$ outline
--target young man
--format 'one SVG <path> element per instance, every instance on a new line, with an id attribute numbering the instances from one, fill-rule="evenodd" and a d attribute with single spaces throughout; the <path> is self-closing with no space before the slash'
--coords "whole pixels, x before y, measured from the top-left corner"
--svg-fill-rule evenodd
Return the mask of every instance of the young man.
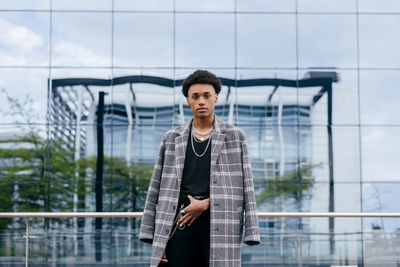
<path id="1" fill-rule="evenodd" d="M 242 131 L 234 126 L 225 123 L 214 114 L 214 107 L 218 100 L 221 84 L 218 78 L 208 71 L 197 70 L 185 79 L 182 86 L 182 92 L 187 99 L 187 103 L 191 108 L 194 117 L 185 124 L 167 132 L 163 138 L 149 187 L 140 230 L 139 239 L 152 244 L 151 266 L 157 266 L 161 261 L 172 267 L 209 266 L 241 266 L 241 256 L 243 219 L 245 223 L 244 242 L 249 245 L 255 245 L 260 243 L 257 215 L 250 161 L 245 137 Z"/>

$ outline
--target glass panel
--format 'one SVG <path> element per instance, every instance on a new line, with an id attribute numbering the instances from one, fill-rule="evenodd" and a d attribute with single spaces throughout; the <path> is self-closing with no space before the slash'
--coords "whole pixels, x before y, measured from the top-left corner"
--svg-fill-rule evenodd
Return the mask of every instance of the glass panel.
<path id="1" fill-rule="evenodd" d="M 363 212 L 400 212 L 400 209 L 398 203 L 398 193 L 400 189 L 400 183 L 397 181 L 393 182 L 383 183 L 364 183 L 362 188 L 363 190 Z M 398 230 L 399 224 L 399 218 L 366 218 L 362 220 L 364 224 L 364 229 L 371 231 L 376 230 Z"/>
<path id="2" fill-rule="evenodd" d="M 316 67 L 321 68 L 332 67 L 336 68 L 340 67 L 353 68 L 357 67 L 357 19 L 356 15 L 311 15 L 298 15 L 299 46 L 299 67 Z"/>
<path id="3" fill-rule="evenodd" d="M 400 36 L 400 29 L 398 26 L 400 23 L 400 16 L 396 15 L 359 15 L 359 25 L 360 67 L 365 68 L 396 68 L 400 67 L 400 52 L 398 48 L 400 45 L 400 40 L 395 36 Z"/>
<path id="4" fill-rule="evenodd" d="M 52 9 L 55 10 L 111 10 L 112 8 L 112 0 L 83 0 L 85 1 L 79 0 L 70 0 L 66 1 L 60 0 L 51 0 L 52 2 Z"/>
<path id="5" fill-rule="evenodd" d="M 159 145 L 165 132 L 173 127 L 174 110 L 177 109 L 174 105 L 174 97 L 172 73 L 171 71 L 168 76 L 166 70 L 164 73 L 154 70 L 146 75 L 138 75 L 133 71 L 124 70 L 131 75 L 123 75 L 124 72 L 120 71 L 115 75 L 115 83 L 113 89 L 113 99 L 115 107 L 119 111 L 114 114 L 115 135 L 113 142 L 113 151 L 115 157 L 122 157 L 127 161 L 133 164 L 144 162 L 152 166 L 158 151 Z M 131 113 L 126 112 L 128 107 Z"/>
<path id="6" fill-rule="evenodd" d="M 301 12 L 356 12 L 357 6 L 356 0 L 338 0 L 334 1 L 328 0 L 298 0 L 298 11 Z"/>
<path id="7" fill-rule="evenodd" d="M 329 144 L 327 127 L 311 126 L 306 125 L 302 125 L 299 129 L 300 129 L 299 140 L 300 138 L 300 158 L 301 170 L 305 173 L 306 177 L 310 177 L 315 183 L 329 182 L 330 176 L 329 153 Z"/>
<path id="8" fill-rule="evenodd" d="M 296 36 L 295 15 L 261 14 L 237 14 L 237 63 L 238 67 L 296 67 Z"/>
<path id="9" fill-rule="evenodd" d="M 176 0 L 175 4 L 177 12 L 178 11 L 213 11 L 211 12 L 220 11 L 234 11 L 234 0 L 218 0 L 220 1 L 207 0 L 199 1 L 193 0 L 187 1 L 189 0 Z"/>
<path id="10" fill-rule="evenodd" d="M 320 86 L 311 86 L 299 88 L 299 103 L 311 103 L 312 110 L 311 123 L 315 125 L 328 124 L 328 93 L 329 83 L 332 87 L 332 108 L 331 112 L 332 116 L 332 124 L 337 125 L 347 124 L 356 125 L 359 123 L 359 108 L 357 71 L 343 70 L 334 69 L 330 70 L 326 70 L 314 69 L 316 70 L 300 71 L 299 74 L 300 80 L 312 82 L 314 78 L 314 85 L 320 84 Z M 321 80 L 325 78 L 324 82 Z M 320 93 L 322 95 L 319 99 Z"/>
<path id="11" fill-rule="evenodd" d="M 340 67 L 353 68 L 357 67 L 357 19 L 356 15 L 299 15 L 298 20 L 299 42 L 299 67 L 316 67 L 320 68 L 329 67 Z"/>
<path id="12" fill-rule="evenodd" d="M 358 127 L 337 126 L 333 128 L 332 134 L 333 136 L 333 160 L 332 164 L 334 165 L 333 169 L 335 181 L 360 181 L 360 162 L 359 131 Z"/>
<path id="13" fill-rule="evenodd" d="M 398 89 L 398 84 L 400 81 L 400 71 L 360 70 L 360 96 L 361 118 L 361 122 L 364 124 L 399 124 L 400 122 L 398 103 L 400 97 L 400 93 Z"/>
<path id="14" fill-rule="evenodd" d="M 249 126 L 254 124 L 258 127 L 265 129 L 266 140 L 274 140 L 277 128 L 275 124 L 278 124 L 280 103 L 282 103 L 282 124 L 291 125 L 298 123 L 296 112 L 298 108 L 297 104 L 296 71 L 290 70 L 252 70 L 241 69 L 237 71 L 238 82 L 237 95 L 237 100 L 234 107 L 234 123 L 245 124 Z"/>
<path id="15" fill-rule="evenodd" d="M 49 71 L 44 69 L 25 69 L 15 68 L 11 69 L 7 68 L 0 68 L 0 118 L 1 124 L 29 124 L 46 123 L 47 99 Z"/>
<path id="16" fill-rule="evenodd" d="M 315 173 L 316 169 L 312 169 L 312 176 L 314 179 L 314 183 L 313 183 L 309 194 L 310 198 L 308 201 L 309 207 L 301 211 L 320 212 L 328 212 L 330 203 L 329 196 L 331 194 L 330 190 L 329 183 L 321 181 Z M 310 218 L 310 223 L 309 221 L 310 228 L 315 229 L 318 231 L 326 231 L 329 227 L 328 220 L 330 219 L 326 218 Z"/>
<path id="17" fill-rule="evenodd" d="M 243 80 L 243 83 L 238 86 L 237 91 L 237 106 L 235 106 L 235 118 L 239 124 L 249 125 L 256 125 L 256 127 L 264 127 L 264 126 L 281 124 L 288 125 L 294 125 L 298 123 L 297 112 L 297 95 L 296 80 L 277 79 L 277 77 L 273 77 L 262 80 Z M 276 87 L 277 82 L 279 86 Z"/>
<path id="18" fill-rule="evenodd" d="M 358 127 L 346 126 L 340 126 L 332 127 L 332 134 L 329 134 L 328 126 L 301 126 L 300 131 L 300 163 L 304 172 L 313 178 L 317 182 L 328 182 L 333 179 L 336 182 L 356 182 L 360 181 L 359 132 Z M 332 141 L 332 148 L 330 145 Z M 331 178 L 331 172 L 333 176 Z"/>
<path id="19" fill-rule="evenodd" d="M 309 190 L 312 185 L 308 180 L 299 180 L 298 163 L 299 152 L 298 127 L 294 126 L 271 125 L 271 126 L 263 124 L 255 125 L 240 123 L 247 117 L 252 117 L 239 112 L 239 122 L 238 126 L 245 132 L 252 165 L 253 176 L 258 204 L 258 209 L 261 211 L 269 210 L 278 211 L 300 211 L 302 206 L 307 205 L 303 201 L 306 195 L 309 195 Z M 269 127 L 273 128 L 270 131 Z"/>
<path id="20" fill-rule="evenodd" d="M 60 125 L 68 125 L 68 127 L 77 127 L 81 125 L 88 125 L 88 126 L 82 126 L 82 130 L 88 135 L 95 136 L 93 126 L 89 126 L 97 123 L 97 106 L 99 102 L 99 91 L 105 92 L 104 101 L 104 124 L 111 124 L 114 110 L 112 109 L 111 70 L 109 69 L 66 69 L 58 68 L 52 70 L 52 93 L 50 96 L 50 108 L 49 112 L 50 116 L 48 119 L 50 123 Z M 91 152 L 94 149 L 92 145 L 89 145 Z M 83 129 L 85 127 L 89 128 Z"/>
<path id="21" fill-rule="evenodd" d="M 133 11 L 131 10 L 140 11 L 172 11 L 173 9 L 173 0 L 150 0 L 142 1 L 120 0 L 114 0 L 114 9 L 117 11 Z"/>
<path id="22" fill-rule="evenodd" d="M 378 2 L 373 0 L 358 0 L 359 12 L 377 12 L 390 13 L 399 12 L 400 10 L 400 2 L 396 0 L 382 0 Z"/>
<path id="23" fill-rule="evenodd" d="M 114 15 L 114 62 L 115 66 L 153 67 L 171 67 L 173 64 L 173 14 L 149 14 L 127 13 L 118 13 Z"/>
<path id="24" fill-rule="evenodd" d="M 42 124 L 16 124 L 12 125 L 0 125 L 0 171 L 1 175 L 0 192 L 0 211 L 5 212 L 26 212 L 30 211 L 35 212 L 40 211 L 44 211 L 49 203 L 45 197 L 45 193 L 48 192 L 48 186 L 44 183 L 49 179 L 44 172 L 48 163 L 47 158 L 48 154 L 46 136 L 46 125 Z M 0 222 L 0 229 L 12 228 L 12 219 Z"/>
<path id="25" fill-rule="evenodd" d="M 172 127 L 174 120 L 177 107 L 174 106 L 173 71 L 168 69 L 146 69 L 145 71 L 134 69 L 115 69 L 114 74 L 113 100 L 118 110 L 114 117 L 114 125 L 124 125 L 125 128 L 128 124 L 138 126 L 142 125 L 148 128 L 160 127 L 166 131 Z M 126 111 L 128 105 L 131 109 L 131 118 Z M 157 145 L 161 142 L 160 138 Z"/>
<path id="26" fill-rule="evenodd" d="M 113 125 L 113 153 L 112 182 L 108 183 L 109 191 L 112 196 L 113 201 L 112 206 L 112 211 L 143 211 L 150 179 L 163 135 L 165 134 L 165 127 L 156 125 L 154 126 L 136 125 L 132 126 L 126 125 Z M 129 224 L 129 220 L 125 219 L 114 221 L 115 225 L 124 225 Z M 130 141 L 127 137 L 131 137 Z"/>
<path id="27" fill-rule="evenodd" d="M 296 6 L 295 0 L 271 0 L 267 1 L 251 0 L 237 0 L 237 9 L 238 11 L 249 12 L 295 12 Z"/>
<path id="28" fill-rule="evenodd" d="M 91 79 L 110 80 L 111 78 L 111 69 L 109 68 L 52 68 L 51 71 L 51 78 L 54 79 L 64 79 L 87 78 Z M 97 86 L 102 86 L 101 84 Z"/>
<path id="29" fill-rule="evenodd" d="M 47 9 L 47 11 L 50 7 L 50 0 L 20 0 L 18 1 L 2 1 L 1 6 L 1 10 L 42 10 Z"/>
<path id="30" fill-rule="evenodd" d="M 58 66 L 92 66 L 97 67 L 111 65 L 111 13 L 69 13 L 54 13 L 52 16 L 53 19 L 52 24 L 52 64 Z"/>
<path id="31" fill-rule="evenodd" d="M 51 184 L 49 198 L 54 200 L 51 204 L 52 210 L 59 211 L 72 211 L 76 210 L 85 211 L 96 211 L 96 181 L 99 155 L 97 149 L 98 145 L 101 141 L 99 133 L 100 128 L 95 125 L 65 125 L 54 125 L 50 127 L 48 144 L 49 156 L 46 168 L 47 177 Z M 102 178 L 103 211 L 112 211 L 112 204 L 111 191 L 113 180 L 113 162 L 111 161 L 112 151 L 111 141 L 113 136 L 111 125 L 103 126 L 103 160 L 102 167 L 103 171 Z"/>
<path id="32" fill-rule="evenodd" d="M 231 68 L 235 66 L 235 55 L 234 44 L 235 40 L 234 27 L 234 14 L 176 14 L 176 67 L 205 67 L 209 68 L 212 67 Z"/>
<path id="33" fill-rule="evenodd" d="M 0 12 L 0 28 L 2 33 L 0 37 L 0 66 L 47 66 L 49 62 L 49 12 Z"/>
<path id="34" fill-rule="evenodd" d="M 351 182 L 339 182 L 334 184 L 334 212 L 361 212 L 361 190 L 360 183 L 356 182 L 355 183 Z M 348 218 L 350 219 L 340 218 L 342 219 L 337 218 L 336 221 L 345 220 L 350 220 L 359 221 L 354 225 L 347 225 L 343 224 L 343 225 L 338 224 L 335 227 L 339 232 L 343 230 L 349 231 L 350 230 L 358 231 L 360 228 L 361 218 Z"/>
<path id="35" fill-rule="evenodd" d="M 361 128 L 362 148 L 362 167 L 363 181 L 397 181 L 400 177 L 397 166 L 400 159 L 398 151 L 398 147 L 400 147 L 400 127 L 390 126 L 364 126 Z"/>

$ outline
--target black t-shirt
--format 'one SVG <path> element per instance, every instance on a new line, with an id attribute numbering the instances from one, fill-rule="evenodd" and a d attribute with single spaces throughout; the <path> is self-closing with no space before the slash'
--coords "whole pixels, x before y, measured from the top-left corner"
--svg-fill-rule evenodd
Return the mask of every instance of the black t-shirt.
<path id="1" fill-rule="evenodd" d="M 202 157 L 198 157 L 194 152 L 192 146 L 192 141 L 191 132 L 190 130 L 187 146 L 182 180 L 181 185 L 180 196 L 184 197 L 188 195 L 197 196 L 209 197 L 210 172 L 211 156 L 211 144 L 212 140 L 208 140 L 208 139 L 200 143 L 193 140 L 193 144 L 196 152 L 198 155 L 202 155 L 206 148 L 208 149 Z M 207 143 L 210 141 L 210 143 L 207 147 Z"/>

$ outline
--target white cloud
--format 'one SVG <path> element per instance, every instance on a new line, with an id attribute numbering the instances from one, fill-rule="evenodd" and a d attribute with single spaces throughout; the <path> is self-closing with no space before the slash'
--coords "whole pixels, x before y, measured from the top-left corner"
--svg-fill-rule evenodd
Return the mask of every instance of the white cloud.
<path id="1" fill-rule="evenodd" d="M 24 26 L 15 24 L 3 19 L 0 19 L 0 32 L 2 33 L 0 36 L 0 61 L 2 65 L 28 65 L 37 62 L 48 63 L 45 54 L 47 51 L 47 44 L 43 37 Z"/>
<path id="2" fill-rule="evenodd" d="M 104 65 L 104 62 L 107 61 L 107 57 L 103 55 L 96 54 L 94 51 L 68 41 L 63 40 L 54 44 L 53 48 L 54 58 L 58 65 L 62 66 L 63 65 L 70 65 L 72 61 L 75 65 L 98 66 Z"/>

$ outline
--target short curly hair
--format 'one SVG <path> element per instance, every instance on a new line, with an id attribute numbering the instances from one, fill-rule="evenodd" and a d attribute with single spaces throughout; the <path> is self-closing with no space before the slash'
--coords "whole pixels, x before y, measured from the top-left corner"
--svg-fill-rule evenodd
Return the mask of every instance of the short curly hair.
<path id="1" fill-rule="evenodd" d="M 182 86 L 182 92 L 185 97 L 188 97 L 188 92 L 190 87 L 194 84 L 200 84 L 204 83 L 205 84 L 209 84 L 213 86 L 216 94 L 218 94 L 221 90 L 221 81 L 212 73 L 206 70 L 197 70 L 190 75 L 183 81 Z"/>

